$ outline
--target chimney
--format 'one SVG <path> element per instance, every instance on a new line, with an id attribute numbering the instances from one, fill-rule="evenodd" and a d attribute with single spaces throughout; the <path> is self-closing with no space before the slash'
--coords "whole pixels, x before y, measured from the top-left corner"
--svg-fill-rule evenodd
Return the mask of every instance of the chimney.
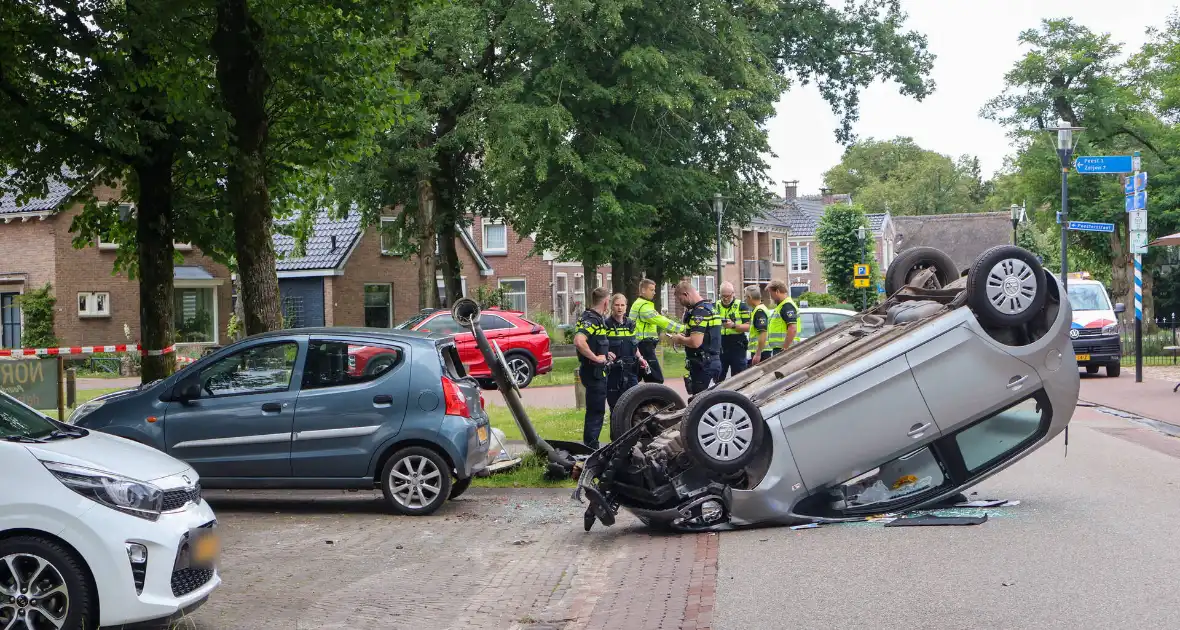
<path id="1" fill-rule="evenodd" d="M 835 196 L 830 188 L 821 188 L 820 190 L 823 204 L 826 208 L 826 206 L 835 204 L 836 202 Z"/>
<path id="2" fill-rule="evenodd" d="M 797 198 L 797 192 L 798 180 L 794 180 L 785 182 L 785 193 L 784 195 L 785 199 L 789 201 Z"/>

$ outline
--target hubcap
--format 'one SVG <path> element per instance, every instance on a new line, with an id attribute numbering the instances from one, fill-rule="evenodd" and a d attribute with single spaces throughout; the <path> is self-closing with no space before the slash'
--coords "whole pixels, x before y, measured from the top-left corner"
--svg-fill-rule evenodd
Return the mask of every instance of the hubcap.
<path id="1" fill-rule="evenodd" d="M 739 457 L 751 447 L 754 429 L 752 419 L 740 406 L 730 403 L 720 403 L 709 408 L 705 413 L 697 428 L 697 438 L 704 451 L 712 458 L 719 461 L 730 461 Z"/>
<path id="2" fill-rule="evenodd" d="M 517 385 L 521 385 L 527 380 L 529 373 L 529 366 L 526 360 L 519 358 L 514 358 L 508 361 L 509 371 L 514 381 Z"/>
<path id="3" fill-rule="evenodd" d="M 62 628 L 69 611 L 69 593 L 61 572 L 48 561 L 36 555 L 20 553 L 0 558 L 0 628 L 7 630 L 45 630 Z"/>
<path id="4" fill-rule="evenodd" d="M 390 472 L 390 483 L 393 497 L 400 505 L 414 509 L 421 509 L 432 503 L 439 496 L 441 489 L 441 472 L 432 460 L 424 456 L 411 455 L 396 463 Z"/>
<path id="5" fill-rule="evenodd" d="M 1037 282 L 1032 268 L 1020 259 L 1004 259 L 994 265 L 987 275 L 986 294 L 990 303 L 1002 314 L 1015 315 L 1024 312 L 1031 306 L 1037 290 Z"/>

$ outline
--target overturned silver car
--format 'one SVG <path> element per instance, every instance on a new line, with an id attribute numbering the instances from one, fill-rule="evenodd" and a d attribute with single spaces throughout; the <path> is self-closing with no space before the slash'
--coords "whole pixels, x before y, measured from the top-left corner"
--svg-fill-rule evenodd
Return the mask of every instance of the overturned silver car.
<path id="1" fill-rule="evenodd" d="M 613 524 L 619 508 L 626 508 L 647 524 L 685 531 L 717 530 L 751 525 L 841 521 L 938 505 L 1015 462 L 1064 431 L 1074 411 L 1079 393 L 1079 375 L 1069 336 L 1071 312 L 1057 279 L 1044 271 L 1034 254 L 1014 246 L 998 246 L 983 253 L 968 270 L 960 272 L 946 254 L 930 247 L 903 251 L 886 272 L 887 301 L 685 401 L 672 388 L 646 383 L 624 393 L 611 416 L 611 442 L 593 453 L 583 464 L 575 497 L 589 502 L 584 527 Z"/>

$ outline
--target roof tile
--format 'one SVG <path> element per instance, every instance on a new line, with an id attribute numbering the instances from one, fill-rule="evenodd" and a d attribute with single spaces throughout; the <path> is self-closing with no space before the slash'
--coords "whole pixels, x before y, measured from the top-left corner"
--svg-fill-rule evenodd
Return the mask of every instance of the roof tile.
<path id="1" fill-rule="evenodd" d="M 335 219 L 325 210 L 321 210 L 316 217 L 312 233 L 309 237 L 305 249 L 305 255 L 301 257 L 291 257 L 296 242 L 293 237 L 277 233 L 272 236 L 276 252 L 277 266 L 278 271 L 297 271 L 335 269 L 341 264 L 354 242 L 360 235 L 360 213 L 353 211 L 343 219 Z M 296 219 L 292 218 L 276 221 L 276 225 L 290 225 Z M 335 241 L 335 248 L 333 248 L 333 236 Z"/>

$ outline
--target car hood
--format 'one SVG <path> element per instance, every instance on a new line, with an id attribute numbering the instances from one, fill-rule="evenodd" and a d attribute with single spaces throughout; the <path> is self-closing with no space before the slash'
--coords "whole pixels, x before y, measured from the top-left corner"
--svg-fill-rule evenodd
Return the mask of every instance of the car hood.
<path id="1" fill-rule="evenodd" d="M 1102 328 L 1107 325 L 1117 323 L 1116 315 L 1112 309 L 1104 310 L 1085 310 L 1081 311 L 1077 310 L 1073 310 L 1071 328 L 1077 329 L 1082 328 Z"/>
<path id="2" fill-rule="evenodd" d="M 61 439 L 41 444 L 27 445 L 28 450 L 35 456 L 44 461 L 52 461 L 105 471 L 143 481 L 150 481 L 185 472 L 190 468 L 187 464 L 153 448 L 122 438 L 96 431 L 89 431 L 85 437 Z"/>

